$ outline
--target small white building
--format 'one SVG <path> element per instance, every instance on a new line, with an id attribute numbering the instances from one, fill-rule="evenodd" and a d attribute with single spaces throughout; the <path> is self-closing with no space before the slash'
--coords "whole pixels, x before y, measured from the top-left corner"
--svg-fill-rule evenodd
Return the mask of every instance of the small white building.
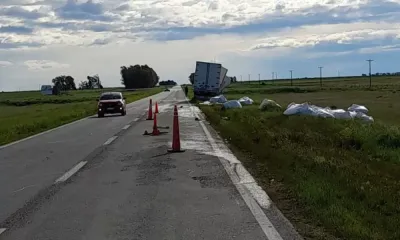
<path id="1" fill-rule="evenodd" d="M 41 90 L 40 90 L 43 95 L 52 95 L 52 91 L 53 89 L 52 85 L 42 85 L 41 88 Z"/>

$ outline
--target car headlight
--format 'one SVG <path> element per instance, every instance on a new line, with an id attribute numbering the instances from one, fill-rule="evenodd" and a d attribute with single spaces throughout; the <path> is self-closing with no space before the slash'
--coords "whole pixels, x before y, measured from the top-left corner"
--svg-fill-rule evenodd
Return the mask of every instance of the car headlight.
<path id="1" fill-rule="evenodd" d="M 99 102 L 98 107 L 102 107 L 102 104 L 100 103 Z"/>
<path id="2" fill-rule="evenodd" d="M 122 102 L 118 102 L 118 106 L 122 106 L 123 105 Z"/>

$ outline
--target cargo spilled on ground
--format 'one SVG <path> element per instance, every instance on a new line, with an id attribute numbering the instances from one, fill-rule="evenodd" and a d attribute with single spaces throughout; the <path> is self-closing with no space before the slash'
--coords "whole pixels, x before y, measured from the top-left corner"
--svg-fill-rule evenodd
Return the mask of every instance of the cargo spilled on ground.
<path id="1" fill-rule="evenodd" d="M 382 78 L 375 78 L 375 83 L 371 89 L 366 79 L 342 79 L 337 81 L 325 82 L 323 88 L 318 87 L 316 80 L 310 84 L 297 82 L 298 86 L 292 87 L 283 82 L 277 83 L 265 82 L 260 85 L 256 82 L 250 83 L 236 83 L 227 88 L 224 95 L 228 100 L 237 99 L 246 96 L 254 100 L 254 104 L 238 109 L 229 109 L 221 111 L 221 105 L 208 106 L 199 104 L 212 126 L 228 141 L 232 149 L 289 220 L 293 223 L 299 232 L 307 239 L 400 239 L 400 206 L 400 148 L 400 78 Z M 342 108 L 346 110 L 352 104 L 365 105 L 369 110 L 368 114 L 374 118 L 375 122 L 367 124 L 359 120 L 326 119 L 308 116 L 286 116 L 282 114 L 290 102 L 300 103 L 307 102 L 323 107 Z M 282 110 L 260 111 L 259 106 L 261 101 L 266 98 L 274 100 L 282 106 Z M 189 90 L 189 99 L 194 95 Z"/>
<path id="2" fill-rule="evenodd" d="M 21 92 L 10 92 L 0 93 L 0 146 L 47 130 L 91 115 L 95 114 L 97 110 L 97 100 L 101 93 L 109 90 L 105 89 L 102 90 L 86 90 L 72 91 L 58 96 L 48 95 L 50 96 L 42 95 L 39 91 Z M 161 92 L 164 88 L 157 87 L 155 88 L 123 92 L 127 103 L 129 103 L 155 94 Z M 119 91 L 117 88 L 109 91 Z"/>

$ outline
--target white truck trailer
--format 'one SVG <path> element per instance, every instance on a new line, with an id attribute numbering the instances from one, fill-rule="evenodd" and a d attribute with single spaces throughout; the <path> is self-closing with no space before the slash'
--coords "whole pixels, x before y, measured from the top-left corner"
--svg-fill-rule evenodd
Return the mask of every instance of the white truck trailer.
<path id="1" fill-rule="evenodd" d="M 223 89 L 228 85 L 226 81 L 224 81 L 228 70 L 218 63 L 213 63 L 197 61 L 196 64 L 196 68 L 194 76 L 194 85 L 193 83 L 194 94 L 197 99 L 207 99 L 216 95 L 220 94 Z"/>

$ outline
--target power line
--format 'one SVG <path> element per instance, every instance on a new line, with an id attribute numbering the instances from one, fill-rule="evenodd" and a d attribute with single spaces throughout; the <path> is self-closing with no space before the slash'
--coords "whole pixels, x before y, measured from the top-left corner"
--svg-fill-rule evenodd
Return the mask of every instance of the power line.
<path id="1" fill-rule="evenodd" d="M 372 85 L 372 81 L 371 66 L 371 62 L 375 60 L 367 59 L 369 60 L 365 60 L 369 62 L 369 78 L 370 82 L 369 86 L 371 89 Z"/>

